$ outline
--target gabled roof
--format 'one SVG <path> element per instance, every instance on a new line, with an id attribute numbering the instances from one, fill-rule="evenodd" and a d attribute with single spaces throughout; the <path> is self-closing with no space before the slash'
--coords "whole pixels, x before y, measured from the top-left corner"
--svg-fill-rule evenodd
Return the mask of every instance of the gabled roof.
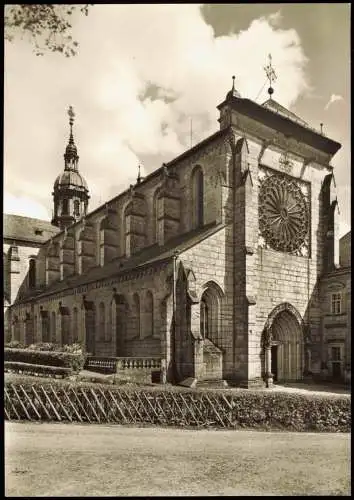
<path id="1" fill-rule="evenodd" d="M 222 224 L 211 223 L 211 224 L 176 237 L 170 240 L 163 247 L 156 244 L 146 248 L 140 252 L 127 259 L 119 258 L 113 260 L 103 267 L 99 266 L 92 268 L 86 273 L 82 275 L 74 275 L 62 281 L 53 283 L 52 285 L 41 290 L 36 290 L 27 294 L 19 299 L 18 303 L 25 302 L 36 296 L 37 298 L 94 282 L 125 275 L 135 270 L 142 269 L 157 264 L 170 261 L 176 252 L 180 254 L 184 251 L 192 247 L 222 229 L 226 225 Z"/>
<path id="2" fill-rule="evenodd" d="M 226 104 L 239 113 L 249 117 L 286 135 L 315 148 L 328 154 L 333 155 L 340 149 L 341 144 L 325 136 L 309 126 L 302 120 L 293 113 L 277 103 L 271 104 L 266 102 L 267 105 L 260 105 L 249 99 L 232 96 L 225 100 L 216 107 L 220 110 Z"/>
<path id="3" fill-rule="evenodd" d="M 289 110 L 274 100 L 272 99 L 268 99 L 267 101 L 262 104 L 262 106 L 291 120 L 305 127 L 312 128 L 305 121 Z"/>
<path id="4" fill-rule="evenodd" d="M 52 225 L 49 221 L 12 214 L 3 214 L 3 240 L 12 240 L 15 242 L 29 242 L 41 245 L 60 231 L 60 229 Z"/>

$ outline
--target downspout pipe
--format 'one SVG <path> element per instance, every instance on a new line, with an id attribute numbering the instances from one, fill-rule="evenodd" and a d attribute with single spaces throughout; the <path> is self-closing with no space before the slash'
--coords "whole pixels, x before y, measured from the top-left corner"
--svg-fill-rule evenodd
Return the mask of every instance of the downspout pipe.
<path id="1" fill-rule="evenodd" d="M 176 354 L 176 313 L 177 309 L 176 304 L 177 300 L 176 299 L 177 272 L 177 261 L 179 253 L 178 251 L 175 251 L 173 255 L 173 288 L 172 292 L 173 306 L 172 332 L 172 364 L 173 370 L 172 370 L 174 382 L 178 381 L 177 380 Z"/>

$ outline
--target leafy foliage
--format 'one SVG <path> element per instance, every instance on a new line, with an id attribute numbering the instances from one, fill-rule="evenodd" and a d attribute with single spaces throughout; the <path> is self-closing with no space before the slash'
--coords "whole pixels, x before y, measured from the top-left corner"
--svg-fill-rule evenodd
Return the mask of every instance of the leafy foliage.
<path id="1" fill-rule="evenodd" d="M 76 56 L 79 43 L 73 39 L 70 33 L 72 26 L 72 17 L 75 12 L 78 11 L 87 16 L 89 11 L 90 4 L 73 5 L 69 4 L 18 4 L 16 5 L 5 5 L 5 15 L 4 19 L 5 31 L 5 39 L 11 42 L 17 37 L 23 38 L 26 35 L 34 45 L 34 51 L 37 56 L 42 56 L 47 51 L 58 52 L 67 57 Z"/>
<path id="2" fill-rule="evenodd" d="M 76 343 L 68 345 L 60 345 L 55 343 L 45 342 L 41 342 L 29 345 L 22 344 L 18 341 L 12 341 L 5 344 L 5 348 L 13 348 L 33 350 L 42 351 L 47 351 L 66 352 L 75 354 L 82 353 L 82 346 L 80 343 Z"/>
<path id="3" fill-rule="evenodd" d="M 72 402 L 75 406 L 78 397 L 82 399 L 80 409 L 77 405 L 77 410 L 81 415 L 82 421 L 136 424 L 163 425 L 183 427 L 254 429 L 267 431 L 274 430 L 306 432 L 351 432 L 351 402 L 349 397 L 343 396 L 292 394 L 261 391 L 208 391 L 193 389 L 169 387 L 141 388 L 136 386 L 108 387 L 103 384 L 52 379 L 55 383 L 55 391 L 62 404 L 75 422 L 77 418 L 72 412 L 66 394 L 73 397 Z M 18 387 L 20 383 L 33 400 L 33 387 L 38 392 L 37 388 L 50 383 L 44 379 L 40 380 L 22 375 L 5 381 L 7 396 L 5 403 L 6 411 L 11 412 L 10 399 L 22 418 L 27 418 L 21 411 L 17 396 L 12 394 L 13 386 Z M 66 420 L 66 416 L 62 414 L 62 419 Z M 48 418 L 42 414 L 42 419 Z M 55 416 L 49 418 L 57 420 Z"/>
<path id="4" fill-rule="evenodd" d="M 19 362 L 9 361 L 5 361 L 4 366 L 6 370 L 11 370 L 17 372 L 40 375 L 51 376 L 59 375 L 63 377 L 69 376 L 72 372 L 72 368 L 63 367 L 51 366 Z"/>
<path id="5" fill-rule="evenodd" d="M 44 351 L 25 349 L 4 348 L 4 360 L 8 361 L 50 366 L 71 368 L 75 372 L 82 370 L 85 363 L 86 357 L 81 353 L 72 354 L 74 353 L 51 351 Z"/>

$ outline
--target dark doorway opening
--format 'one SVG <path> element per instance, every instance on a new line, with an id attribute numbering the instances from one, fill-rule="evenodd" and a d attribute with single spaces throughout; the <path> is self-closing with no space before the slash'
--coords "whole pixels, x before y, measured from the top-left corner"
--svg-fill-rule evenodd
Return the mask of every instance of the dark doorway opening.
<path id="1" fill-rule="evenodd" d="M 339 362 L 332 362 L 332 370 L 333 380 L 335 381 L 339 381 L 341 378 L 341 363 Z"/>
<path id="2" fill-rule="evenodd" d="M 273 375 L 273 380 L 275 383 L 278 379 L 278 345 L 275 345 L 271 346 L 271 372 Z"/>

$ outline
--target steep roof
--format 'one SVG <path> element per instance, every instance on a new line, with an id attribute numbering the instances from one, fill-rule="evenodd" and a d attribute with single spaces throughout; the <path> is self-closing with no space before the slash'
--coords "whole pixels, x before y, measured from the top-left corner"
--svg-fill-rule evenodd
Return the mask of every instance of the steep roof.
<path id="1" fill-rule="evenodd" d="M 275 102 L 269 103 L 269 100 L 261 106 L 250 99 L 231 96 L 216 107 L 220 110 L 227 103 L 236 111 L 255 120 L 296 139 L 308 145 L 316 148 L 328 154 L 333 155 L 340 149 L 341 144 L 325 136 L 311 127 L 296 115 L 279 104 Z"/>
<path id="2" fill-rule="evenodd" d="M 26 291 L 26 296 L 21 297 L 18 302 L 25 302 L 35 296 L 40 297 L 55 293 L 94 282 L 125 275 L 135 270 L 139 270 L 155 264 L 159 264 L 171 260 L 175 252 L 181 253 L 199 243 L 208 237 L 222 229 L 226 225 L 220 224 L 212 223 L 204 227 L 176 237 L 170 240 L 163 247 L 156 244 L 144 249 L 140 252 L 127 259 L 117 258 L 112 261 L 103 267 L 99 266 L 93 267 L 86 273 L 82 275 L 74 275 L 43 289 L 30 292 Z"/>
<path id="3" fill-rule="evenodd" d="M 12 214 L 3 214 L 3 240 L 12 240 L 16 242 L 24 241 L 25 242 L 35 243 L 39 245 L 43 244 L 45 242 L 60 231 L 57 227 L 53 226 L 49 221 Z"/>
<path id="4" fill-rule="evenodd" d="M 262 104 L 262 106 L 291 120 L 305 127 L 312 128 L 305 121 L 289 110 L 277 102 L 273 99 L 268 99 L 267 101 Z"/>

